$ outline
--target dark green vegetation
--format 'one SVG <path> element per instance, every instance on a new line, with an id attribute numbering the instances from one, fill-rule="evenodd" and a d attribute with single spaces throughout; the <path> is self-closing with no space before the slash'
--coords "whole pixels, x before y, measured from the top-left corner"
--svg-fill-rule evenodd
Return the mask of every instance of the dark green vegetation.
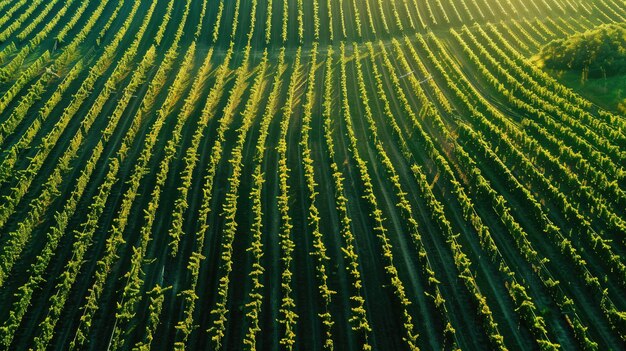
<path id="1" fill-rule="evenodd" d="M 541 59 L 547 68 L 562 70 L 571 70 L 583 72 L 585 76 L 590 78 L 609 77 L 626 73 L 626 26 L 622 24 L 605 24 L 591 30 L 576 34 L 563 39 L 554 40 L 542 48 L 540 55 Z"/>
<path id="2" fill-rule="evenodd" d="M 0 348 L 15 350 L 169 350 L 174 349 L 283 350 L 431 350 L 624 350 L 626 339 L 626 116 L 599 107 L 542 71 L 529 60 L 547 43 L 609 24 L 626 22 L 624 0 L 251 0 L 247 1 L 169 0 L 0 0 Z"/>
<path id="3" fill-rule="evenodd" d="M 580 72 L 565 70 L 548 70 L 548 72 L 557 78 L 559 82 L 576 92 L 595 104 L 604 109 L 620 111 L 622 114 L 626 113 L 626 74 L 603 78 L 583 79 Z"/>
<path id="4" fill-rule="evenodd" d="M 626 113 L 626 26 L 622 24 L 604 24 L 592 29 L 563 38 L 554 40 L 545 45 L 533 59 L 539 66 L 546 69 L 566 86 L 603 108 Z"/>

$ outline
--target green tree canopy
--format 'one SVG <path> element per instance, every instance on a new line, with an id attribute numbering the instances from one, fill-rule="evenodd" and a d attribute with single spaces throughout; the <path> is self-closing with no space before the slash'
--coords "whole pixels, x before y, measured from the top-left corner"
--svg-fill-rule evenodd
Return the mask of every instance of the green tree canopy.
<path id="1" fill-rule="evenodd" d="M 598 28 L 574 35 L 564 39 L 554 40 L 542 48 L 540 56 L 546 67 L 563 70 L 576 70 L 587 73 L 588 78 L 607 77 L 626 73 L 626 26 L 617 24 L 601 25 Z"/>

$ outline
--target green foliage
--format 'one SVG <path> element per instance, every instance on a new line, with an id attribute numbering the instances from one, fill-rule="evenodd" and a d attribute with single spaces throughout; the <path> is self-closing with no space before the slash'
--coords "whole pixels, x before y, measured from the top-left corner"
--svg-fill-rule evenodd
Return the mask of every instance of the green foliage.
<path id="1" fill-rule="evenodd" d="M 525 57 L 547 42 L 590 27 L 598 29 L 549 44 L 544 53 L 567 58 L 567 70 L 580 58 L 585 76 L 620 69 L 624 26 L 597 24 L 625 22 L 626 13 L 617 0 L 595 0 L 593 6 L 571 1 L 397 0 L 344 0 L 156 1 L 0 0 L 0 96 L 0 296 L 6 297 L 0 319 L 0 346 L 4 349 L 192 349 L 300 349 L 309 345 L 322 349 L 388 349 L 389 343 L 409 349 L 531 348 L 544 350 L 616 348 L 626 339 L 626 312 L 620 297 L 626 285 L 626 209 L 626 117 L 606 111 L 550 76 Z M 534 17 L 544 10 L 559 15 Z M 484 23 L 505 15 L 507 21 Z"/>
<path id="2" fill-rule="evenodd" d="M 562 70 L 572 70 L 581 71 L 585 78 L 607 77 L 626 73 L 626 27 L 622 24 L 604 24 L 595 29 L 574 35 L 564 39 L 554 40 L 542 48 L 540 55 L 546 67 Z"/>

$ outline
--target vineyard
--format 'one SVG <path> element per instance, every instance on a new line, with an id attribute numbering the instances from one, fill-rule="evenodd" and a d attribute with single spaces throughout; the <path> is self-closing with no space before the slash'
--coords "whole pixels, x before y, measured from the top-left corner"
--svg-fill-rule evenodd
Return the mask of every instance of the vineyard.
<path id="1" fill-rule="evenodd" d="M 582 95 L 530 60 L 548 44 L 607 25 L 626 27 L 626 0 L 55 0 L 0 0 L 0 350 L 27 350 L 626 350 L 626 116 Z"/>

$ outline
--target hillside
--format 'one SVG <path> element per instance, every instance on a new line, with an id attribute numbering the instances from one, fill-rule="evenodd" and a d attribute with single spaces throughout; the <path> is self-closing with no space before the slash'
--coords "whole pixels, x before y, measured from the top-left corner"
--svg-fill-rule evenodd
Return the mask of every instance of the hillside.
<path id="1" fill-rule="evenodd" d="M 0 350 L 342 350 L 626 350 L 626 116 L 563 84 L 557 70 L 540 68 L 530 59 L 546 46 L 563 45 L 590 32 L 600 42 L 626 23 L 625 0 L 0 0 Z"/>

